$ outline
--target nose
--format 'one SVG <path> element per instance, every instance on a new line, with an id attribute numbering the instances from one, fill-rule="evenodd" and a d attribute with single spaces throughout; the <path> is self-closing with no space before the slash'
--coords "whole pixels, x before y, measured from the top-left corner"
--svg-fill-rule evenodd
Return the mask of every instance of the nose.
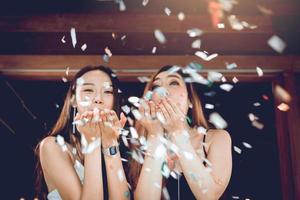
<path id="1" fill-rule="evenodd" d="M 103 104 L 103 101 L 101 95 L 97 95 L 94 99 L 94 103 L 97 104 Z"/>

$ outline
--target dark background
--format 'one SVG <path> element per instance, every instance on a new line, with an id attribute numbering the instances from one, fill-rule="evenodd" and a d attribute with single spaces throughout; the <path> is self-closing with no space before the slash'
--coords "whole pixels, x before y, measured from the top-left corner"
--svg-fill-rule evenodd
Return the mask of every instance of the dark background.
<path id="1" fill-rule="evenodd" d="M 196 86 L 198 92 L 202 98 L 202 104 L 209 103 L 216 105 L 214 111 L 219 112 L 229 125 L 227 129 L 232 138 L 232 144 L 242 149 L 241 155 L 233 151 L 233 170 L 231 180 L 227 190 L 228 199 L 232 199 L 232 196 L 238 196 L 242 199 L 281 199 L 280 179 L 277 143 L 274 114 L 274 105 L 271 84 L 267 83 L 236 83 L 231 92 L 226 92 L 220 89 L 218 84 L 214 85 L 210 88 L 200 85 Z M 0 128 L 0 145 L 2 154 L 1 165 L 1 199 L 18 199 L 21 197 L 28 199 L 33 199 L 34 195 L 34 170 L 35 164 L 34 149 L 39 140 L 44 137 L 55 122 L 60 112 L 66 92 L 68 87 L 68 83 L 52 81 L 44 81 L 12 80 L 2 77 L 0 80 L 0 88 L 1 104 L 0 115 L 1 119 Z M 134 82 L 128 83 L 121 84 L 121 89 L 125 98 L 132 95 L 137 96 L 141 95 L 145 84 Z M 264 129 L 259 130 L 252 126 L 248 116 L 249 113 L 254 113 L 264 125 Z M 242 142 L 246 142 L 252 145 L 253 149 L 248 149 L 243 146 Z M 256 102 L 261 102 L 261 107 L 255 107 L 252 105 Z M 261 95 L 267 95 L 270 100 L 264 100 Z M 207 93 L 216 93 L 211 98 Z M 207 117 L 211 111 L 205 109 Z M 30 110 L 31 114 L 25 109 L 24 105 Z"/>

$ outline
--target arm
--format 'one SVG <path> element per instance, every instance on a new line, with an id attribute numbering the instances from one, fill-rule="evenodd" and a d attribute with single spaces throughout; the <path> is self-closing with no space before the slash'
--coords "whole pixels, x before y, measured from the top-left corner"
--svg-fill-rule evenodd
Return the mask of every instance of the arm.
<path id="1" fill-rule="evenodd" d="M 100 149 L 96 149 L 92 153 L 85 156 L 85 175 L 84 184 L 82 185 L 76 173 L 72 163 L 71 159 L 67 154 L 63 152 L 60 146 L 56 144 L 54 137 L 46 137 L 42 142 L 40 148 L 40 159 L 43 170 L 45 177 L 48 177 L 51 182 L 58 191 L 60 195 L 63 199 L 103 199 L 102 182 L 102 172 L 98 166 L 101 166 Z"/>

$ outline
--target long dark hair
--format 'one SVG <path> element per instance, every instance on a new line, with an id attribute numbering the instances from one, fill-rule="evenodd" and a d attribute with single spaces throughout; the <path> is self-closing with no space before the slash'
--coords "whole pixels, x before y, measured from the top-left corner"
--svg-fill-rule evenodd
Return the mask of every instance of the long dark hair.
<path id="1" fill-rule="evenodd" d="M 67 93 L 65 98 L 63 107 L 59 117 L 57 121 L 52 129 L 45 137 L 50 136 L 55 136 L 59 134 L 64 137 L 65 141 L 67 142 L 77 150 L 78 155 L 79 159 L 83 162 L 83 156 L 81 152 L 81 147 L 80 140 L 81 142 L 81 137 L 80 133 L 76 129 L 75 133 L 72 132 L 73 110 L 73 104 L 75 100 L 76 84 L 77 80 L 86 73 L 92 71 L 98 70 L 103 72 L 109 76 L 111 80 L 113 89 L 113 95 L 114 97 L 113 108 L 119 117 L 120 111 L 121 99 L 121 95 L 119 92 L 119 80 L 110 68 L 103 66 L 86 66 L 78 71 L 71 82 Z M 46 199 L 48 191 L 41 165 L 39 151 L 40 141 L 35 148 L 36 161 L 37 160 L 35 171 L 36 179 L 35 184 L 35 188 L 36 196 L 40 199 Z"/>
<path id="2" fill-rule="evenodd" d="M 202 105 L 199 97 L 194 87 L 193 83 L 189 82 L 185 82 L 188 94 L 188 97 L 191 102 L 193 106 L 193 109 L 189 109 L 187 115 L 191 120 L 190 126 L 193 127 L 197 126 L 201 126 L 207 129 L 209 126 L 207 121 L 205 118 L 203 111 Z M 129 163 L 130 166 L 129 171 L 129 180 L 134 191 L 136 187 L 141 170 L 142 166 L 142 165 L 133 159 L 131 159 Z M 169 65 L 163 67 L 154 74 L 146 86 L 144 90 L 144 96 L 147 92 L 147 91 L 151 90 L 153 82 L 157 75 L 163 72 L 170 70 L 173 66 Z M 146 136 L 146 131 L 137 121 L 136 126 L 137 131 L 140 136 Z M 189 77 L 188 74 L 183 73 L 183 72 L 182 68 L 180 68 L 175 72 L 178 73 L 183 79 Z M 139 145 L 131 145 L 131 150 L 137 149 Z"/>

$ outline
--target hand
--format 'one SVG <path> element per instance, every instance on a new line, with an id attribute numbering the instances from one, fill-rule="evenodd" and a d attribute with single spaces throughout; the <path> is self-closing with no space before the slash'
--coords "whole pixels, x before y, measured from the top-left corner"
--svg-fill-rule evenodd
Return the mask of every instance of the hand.
<path id="1" fill-rule="evenodd" d="M 120 135 L 120 131 L 124 126 L 127 120 L 124 114 L 122 112 L 120 116 L 121 120 L 118 119 L 117 115 L 114 110 L 110 110 L 104 109 L 106 110 L 101 110 L 100 115 L 101 122 L 99 123 L 100 125 L 102 142 L 102 146 L 105 148 L 109 148 L 108 147 L 117 145 L 119 136 Z"/>
<path id="2" fill-rule="evenodd" d="M 94 109 L 94 111 L 85 111 L 85 112 L 81 114 L 77 113 L 74 119 L 74 122 L 72 123 L 76 124 L 76 127 L 80 134 L 83 134 L 88 143 L 89 143 L 96 139 L 97 138 L 101 137 L 101 133 L 99 125 L 99 111 L 98 109 Z"/>
<path id="3" fill-rule="evenodd" d="M 149 101 L 141 100 L 141 106 L 139 107 L 139 111 L 141 115 L 141 119 L 137 120 L 140 124 L 142 126 L 146 129 L 149 135 L 153 135 L 156 136 L 163 133 L 163 128 L 157 118 L 156 114 L 157 112 L 155 104 L 153 101 Z"/>
<path id="4" fill-rule="evenodd" d="M 162 97 L 158 105 L 158 109 L 160 113 L 161 112 L 164 118 L 163 122 L 161 122 L 162 126 L 167 132 L 168 134 L 183 133 L 184 131 L 189 129 L 189 127 L 186 121 L 186 117 L 181 111 L 178 105 L 175 104 L 171 99 L 167 97 Z"/>

